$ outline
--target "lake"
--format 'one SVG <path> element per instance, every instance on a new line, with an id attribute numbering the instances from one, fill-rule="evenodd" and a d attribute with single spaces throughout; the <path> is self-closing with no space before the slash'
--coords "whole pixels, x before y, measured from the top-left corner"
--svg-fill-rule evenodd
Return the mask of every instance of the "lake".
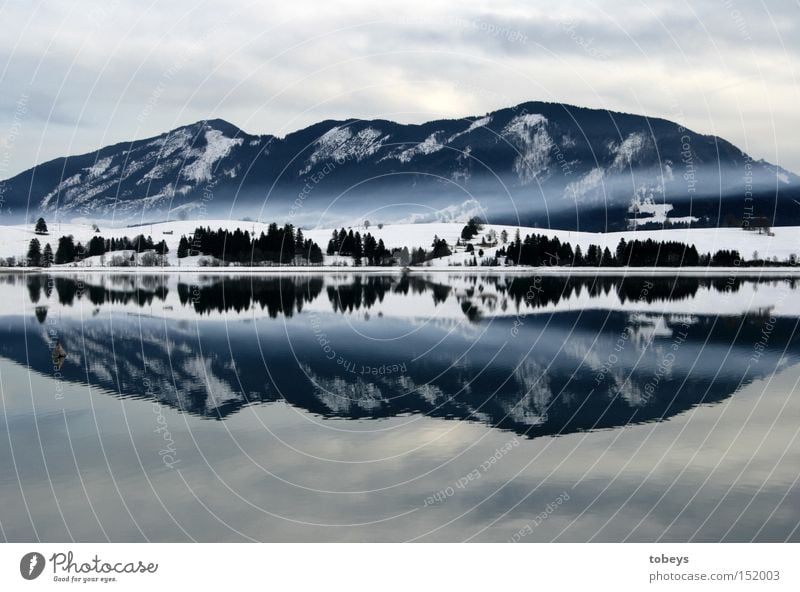
<path id="1" fill-rule="evenodd" d="M 474 275 L 464 271 L 386 275 L 347 272 L 323 274 L 0 274 L 0 379 L 3 435 L 0 439 L 0 535 L 7 541 L 800 541 L 800 399 L 796 391 L 800 373 L 800 284 L 791 279 L 657 277 L 647 278 Z"/>

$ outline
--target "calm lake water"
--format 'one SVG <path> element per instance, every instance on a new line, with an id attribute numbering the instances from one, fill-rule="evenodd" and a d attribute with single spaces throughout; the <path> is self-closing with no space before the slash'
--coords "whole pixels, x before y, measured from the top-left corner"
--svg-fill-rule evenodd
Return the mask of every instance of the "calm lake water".
<path id="1" fill-rule="evenodd" d="M 0 383 L 2 402 L 0 449 L 0 536 L 7 541 L 751 541 L 800 540 L 800 396 L 796 393 L 800 372 L 800 286 L 792 280 L 666 278 L 648 279 L 477 276 L 456 272 L 405 276 L 341 274 L 311 275 L 0 275 Z"/>

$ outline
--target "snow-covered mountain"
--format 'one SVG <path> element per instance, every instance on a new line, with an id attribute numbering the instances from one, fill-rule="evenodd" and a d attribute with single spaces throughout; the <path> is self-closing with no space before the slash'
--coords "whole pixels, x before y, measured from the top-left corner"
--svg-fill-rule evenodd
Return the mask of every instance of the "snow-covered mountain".
<path id="1" fill-rule="evenodd" d="M 731 143 L 717 137 L 698 134 L 668 120 L 549 103 L 531 102 L 479 116 L 409 125 L 383 120 L 324 121 L 280 138 L 269 135 L 251 135 L 222 120 L 203 121 L 151 138 L 106 147 L 92 153 L 56 159 L 24 172 L 0 184 L 6 219 L 19 219 L 41 214 L 50 219 L 103 218 L 134 220 L 243 216 L 308 225 L 334 225 L 347 220 L 370 218 L 373 222 L 457 220 L 479 213 L 494 222 L 592 230 L 618 230 L 633 226 L 690 223 L 708 227 L 753 216 L 765 216 L 779 226 L 800 223 L 800 177 L 764 161 L 755 161 Z"/>

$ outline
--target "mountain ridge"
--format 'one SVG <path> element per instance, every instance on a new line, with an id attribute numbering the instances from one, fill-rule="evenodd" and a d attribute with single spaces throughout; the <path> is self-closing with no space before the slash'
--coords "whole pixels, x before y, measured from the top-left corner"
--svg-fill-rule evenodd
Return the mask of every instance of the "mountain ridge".
<path id="1" fill-rule="evenodd" d="M 729 217 L 763 216 L 780 225 L 800 224 L 800 212 L 790 204 L 800 196 L 800 176 L 762 160 L 755 160 L 723 137 L 701 134 L 667 119 L 557 103 L 530 101 L 477 116 L 404 124 L 384 119 L 326 119 L 282 136 L 249 133 L 222 118 L 197 121 L 155 136 L 106 146 L 83 154 L 49 160 L 0 183 L 5 217 L 39 215 L 69 219 L 92 218 L 155 219 L 174 217 L 202 218 L 210 213 L 283 219 L 289 216 L 299 225 L 327 215 L 330 223 L 368 215 L 378 216 L 388 222 L 428 216 L 467 216 L 477 202 L 483 218 L 509 224 L 514 217 L 526 225 L 590 229 L 602 217 L 602 228 L 613 230 L 638 225 L 720 225 Z"/>

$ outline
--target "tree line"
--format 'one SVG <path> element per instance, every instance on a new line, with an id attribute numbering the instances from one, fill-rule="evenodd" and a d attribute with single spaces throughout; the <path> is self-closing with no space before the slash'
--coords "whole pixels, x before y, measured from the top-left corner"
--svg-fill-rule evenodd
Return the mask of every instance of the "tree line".
<path id="1" fill-rule="evenodd" d="M 350 256 L 354 258 L 356 264 L 360 264 L 365 259 L 368 265 L 392 265 L 395 261 L 396 252 L 388 250 L 382 239 L 377 240 L 368 232 L 362 237 L 359 232 L 347 231 L 342 227 L 339 231 L 334 230 L 327 246 L 326 253 L 330 255 Z"/>
<path id="2" fill-rule="evenodd" d="M 37 266 L 48 267 L 54 264 L 67 264 L 81 261 L 87 257 L 96 256 L 101 256 L 108 252 L 119 251 L 133 251 L 137 253 L 152 251 L 159 255 L 166 255 L 169 250 L 166 241 L 162 240 L 155 244 L 150 236 L 138 235 L 132 239 L 128 237 L 106 239 L 101 236 L 93 236 L 85 247 L 80 241 L 76 243 L 72 235 L 67 235 L 59 238 L 57 248 L 54 253 L 49 242 L 42 250 L 40 241 L 36 238 L 31 239 L 26 257 L 28 266 Z"/>
<path id="3" fill-rule="evenodd" d="M 223 229 L 213 230 L 209 227 L 197 227 L 190 240 L 185 236 L 181 236 L 177 252 L 178 259 L 193 255 L 203 255 L 210 256 L 225 262 L 236 262 L 242 264 L 264 263 L 281 264 L 303 263 L 318 264 L 323 263 L 323 255 L 318 243 L 305 238 L 301 229 L 295 230 L 292 224 L 287 224 L 281 227 L 272 222 L 266 233 L 262 232 L 258 237 L 238 228 L 233 231 Z"/>
<path id="4" fill-rule="evenodd" d="M 671 267 L 797 264 L 794 256 L 784 262 L 760 260 L 755 252 L 751 261 L 745 261 L 735 249 L 724 249 L 711 253 L 699 253 L 695 246 L 676 241 L 659 242 L 652 239 L 627 241 L 622 238 L 613 252 L 607 247 L 591 244 L 584 253 L 579 245 L 574 247 L 556 237 L 534 234 L 521 238 L 518 230 L 514 240 L 508 243 L 505 229 L 501 234 L 503 246 L 490 258 L 482 260 L 480 265 L 500 265 L 503 260 L 508 264 L 528 266 Z M 318 243 L 304 237 L 302 229 L 295 229 L 290 223 L 281 227 L 273 223 L 257 237 L 238 228 L 234 231 L 198 226 L 190 237 L 180 236 L 177 258 L 203 254 L 224 262 L 288 264 L 321 264 L 325 260 Z M 67 264 L 114 251 L 132 251 L 138 254 L 147 253 L 157 264 L 170 251 L 165 240 L 155 243 L 150 236 L 140 234 L 133 237 L 105 238 L 97 234 L 84 246 L 70 235 L 60 237 L 55 253 L 49 242 L 43 248 L 38 238 L 31 239 L 25 261 L 28 266 L 48 267 L 54 264 Z M 364 263 L 373 266 L 398 265 L 421 265 L 430 260 L 450 256 L 452 251 L 446 240 L 435 237 L 430 248 L 387 248 L 382 239 L 342 228 L 333 231 L 326 250 L 326 254 L 352 257 L 357 265 Z M 483 222 L 475 216 L 460 232 L 468 253 L 475 252 L 470 242 L 483 228 Z M 34 228 L 36 235 L 48 235 L 47 223 L 39 217 Z M 496 235 L 481 243 L 487 246 L 496 244 Z M 1 262 L 14 266 L 14 258 Z M 474 256 L 468 265 L 479 265 Z M 484 257 L 482 248 L 477 255 Z"/>
<path id="5" fill-rule="evenodd" d="M 584 254 L 579 244 L 574 249 L 569 242 L 561 242 L 559 238 L 536 234 L 527 235 L 522 240 L 518 233 L 515 240 L 497 250 L 497 258 L 505 257 L 507 262 L 518 265 L 539 266 L 655 267 L 720 266 L 735 266 L 744 262 L 737 250 L 719 250 L 714 253 L 700 254 L 695 246 L 676 241 L 657 242 L 651 239 L 627 241 L 622 237 L 613 253 L 608 247 L 591 244 Z"/>

